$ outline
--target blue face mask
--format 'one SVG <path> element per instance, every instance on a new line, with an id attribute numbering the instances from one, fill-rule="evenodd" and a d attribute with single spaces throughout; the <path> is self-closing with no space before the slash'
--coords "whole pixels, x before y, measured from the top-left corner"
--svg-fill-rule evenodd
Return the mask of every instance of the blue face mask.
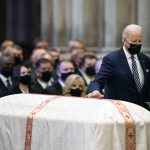
<path id="1" fill-rule="evenodd" d="M 130 48 L 128 48 L 128 50 L 131 54 L 132 55 L 138 54 L 140 52 L 142 44 L 134 44 L 130 43 Z"/>

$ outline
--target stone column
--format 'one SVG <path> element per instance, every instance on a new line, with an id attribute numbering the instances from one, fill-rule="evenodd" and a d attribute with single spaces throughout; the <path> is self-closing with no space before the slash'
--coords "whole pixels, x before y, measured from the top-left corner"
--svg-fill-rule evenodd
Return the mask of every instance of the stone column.
<path id="1" fill-rule="evenodd" d="M 72 10 L 71 15 L 72 13 L 72 19 L 71 17 L 72 21 L 71 20 L 72 24 L 71 26 L 72 28 L 71 38 L 74 39 L 81 39 L 82 41 L 83 37 L 83 32 L 84 34 L 83 29 L 83 19 L 84 21 L 83 14 L 83 0 L 72 0 L 71 8 Z"/>
<path id="2" fill-rule="evenodd" d="M 117 30 L 116 31 L 116 46 L 119 47 L 122 45 L 122 40 L 121 42 L 122 36 L 122 32 L 124 28 L 128 25 L 132 23 L 137 23 L 137 1 L 135 0 L 127 0 L 123 1 L 117 0 L 116 8 L 117 12 L 116 11 L 117 15 L 116 13 L 117 18 L 116 23 Z"/>
<path id="3" fill-rule="evenodd" d="M 47 39 L 51 46 L 52 42 L 52 35 L 51 37 L 52 33 L 52 1 L 50 0 L 41 0 L 41 36 L 43 39 Z"/>
<path id="4" fill-rule="evenodd" d="M 65 14 L 66 18 L 65 16 L 66 30 L 66 45 L 63 46 L 68 46 L 68 42 L 72 39 L 72 31 L 71 33 L 72 29 L 72 1 L 70 0 L 65 0 L 66 4 Z"/>
<path id="5" fill-rule="evenodd" d="M 98 11 L 98 12 L 96 16 L 97 16 L 98 24 L 98 32 L 97 30 L 98 34 L 98 42 L 97 40 L 98 44 L 97 45 L 99 49 L 103 47 L 104 47 L 104 26 L 105 28 L 104 23 L 104 0 L 99 0 L 97 3 L 98 9 L 97 7 Z"/>
<path id="6" fill-rule="evenodd" d="M 53 0 L 52 5 L 53 12 L 52 15 L 52 24 L 53 22 L 52 29 L 53 45 L 56 46 L 64 46 L 65 44 L 65 38 L 66 40 L 65 34 L 65 30 L 66 32 L 65 27 L 65 0 Z"/>
<path id="7" fill-rule="evenodd" d="M 104 32 L 105 32 L 104 41 L 105 47 L 115 47 L 116 45 L 116 38 L 117 30 L 116 26 L 117 28 L 116 22 L 117 18 L 116 17 L 116 0 L 104 0 L 104 19 L 105 23 Z"/>
<path id="8" fill-rule="evenodd" d="M 150 49 L 150 0 L 138 0 L 138 24 L 142 26 L 143 28 L 144 33 L 143 42 L 143 46 L 145 47 L 149 47 Z"/>
<path id="9" fill-rule="evenodd" d="M 96 47 L 98 44 L 98 34 L 99 29 L 98 22 L 99 21 L 98 14 L 98 10 L 99 12 L 98 7 L 99 7 L 98 4 L 97 0 L 84 0 L 83 15 L 84 17 L 83 18 L 84 34 L 84 38 L 87 43 L 87 46 L 94 47 Z"/>

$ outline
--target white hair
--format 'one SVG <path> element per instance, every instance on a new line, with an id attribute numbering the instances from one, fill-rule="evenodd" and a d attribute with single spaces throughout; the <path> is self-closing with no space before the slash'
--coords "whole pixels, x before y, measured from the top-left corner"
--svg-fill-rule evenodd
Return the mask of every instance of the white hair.
<path id="1" fill-rule="evenodd" d="M 137 31 L 138 30 L 142 32 L 143 32 L 143 30 L 141 26 L 135 24 L 131 24 L 127 26 L 126 26 L 122 33 L 122 40 L 126 38 L 129 32 L 132 30 L 132 31 L 135 30 Z"/>

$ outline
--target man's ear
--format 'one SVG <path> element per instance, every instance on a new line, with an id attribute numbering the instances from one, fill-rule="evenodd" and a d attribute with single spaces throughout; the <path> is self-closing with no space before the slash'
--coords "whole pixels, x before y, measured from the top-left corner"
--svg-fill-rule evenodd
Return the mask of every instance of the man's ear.
<path id="1" fill-rule="evenodd" d="M 126 38 L 122 38 L 122 43 L 126 42 Z"/>
<path id="2" fill-rule="evenodd" d="M 127 43 L 127 38 L 123 38 L 122 41 L 124 46 L 128 48 L 130 46 L 128 42 Z"/>

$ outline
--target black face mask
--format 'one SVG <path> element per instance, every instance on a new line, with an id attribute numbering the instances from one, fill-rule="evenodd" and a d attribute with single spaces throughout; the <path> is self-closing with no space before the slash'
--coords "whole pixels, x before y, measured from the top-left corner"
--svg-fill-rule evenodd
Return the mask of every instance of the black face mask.
<path id="1" fill-rule="evenodd" d="M 87 67 L 85 73 L 86 71 L 86 74 L 90 76 L 94 76 L 95 74 L 95 70 L 94 66 L 89 66 L 91 67 Z"/>
<path id="2" fill-rule="evenodd" d="M 26 85 L 30 85 L 31 79 L 31 75 L 30 75 L 26 74 L 28 75 L 20 76 L 20 81 L 21 83 Z"/>
<path id="3" fill-rule="evenodd" d="M 22 62 L 21 58 L 19 56 L 15 56 L 15 58 L 14 56 L 15 66 L 20 65 Z"/>
<path id="4" fill-rule="evenodd" d="M 72 75 L 74 72 L 70 72 L 66 73 L 61 73 L 61 78 L 64 82 L 66 80 L 68 76 Z"/>
<path id="5" fill-rule="evenodd" d="M 52 75 L 52 72 L 50 71 L 45 71 L 41 73 L 43 74 L 42 75 L 41 79 L 46 82 L 48 82 L 50 79 Z"/>
<path id="6" fill-rule="evenodd" d="M 128 50 L 131 54 L 132 55 L 138 54 L 140 52 L 141 48 L 141 44 L 134 44 L 130 43 L 130 48 L 128 48 Z"/>
<path id="7" fill-rule="evenodd" d="M 83 91 L 78 88 L 74 89 L 71 89 L 70 92 L 71 96 L 75 96 L 80 97 L 82 92 Z"/>
<path id="8" fill-rule="evenodd" d="M 6 66 L 1 69 L 1 74 L 8 78 L 8 77 L 12 76 L 13 71 L 13 67 L 9 66 Z"/>

